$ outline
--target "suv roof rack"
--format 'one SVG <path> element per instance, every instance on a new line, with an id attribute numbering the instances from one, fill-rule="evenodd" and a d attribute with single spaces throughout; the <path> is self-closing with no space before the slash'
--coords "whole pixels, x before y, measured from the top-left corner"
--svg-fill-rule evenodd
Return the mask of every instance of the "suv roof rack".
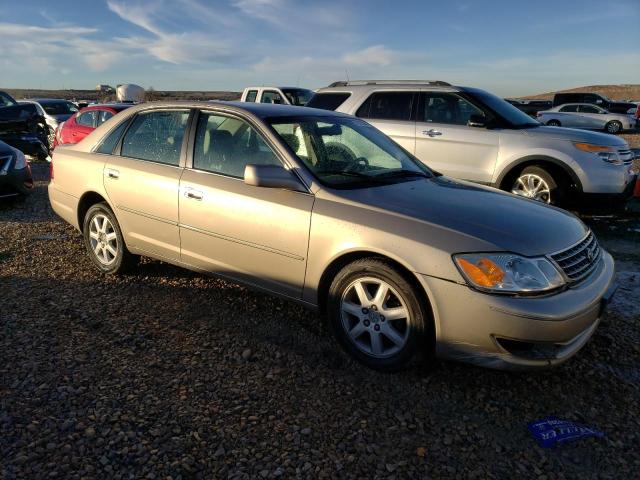
<path id="1" fill-rule="evenodd" d="M 425 85 L 444 86 L 451 86 L 450 83 L 438 80 L 352 80 L 350 81 L 340 81 L 334 82 L 328 86 L 331 87 L 349 86 L 362 85 L 384 85 L 407 84 Z"/>

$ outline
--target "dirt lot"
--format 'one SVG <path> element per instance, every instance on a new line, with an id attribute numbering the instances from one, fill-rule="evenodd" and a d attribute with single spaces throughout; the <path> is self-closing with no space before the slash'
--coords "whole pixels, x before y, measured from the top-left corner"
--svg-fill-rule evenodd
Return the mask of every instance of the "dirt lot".
<path id="1" fill-rule="evenodd" d="M 328 337 L 321 321 L 313 314 L 291 304 L 219 280 L 208 278 L 146 259 L 136 274 L 110 279 L 95 272 L 84 252 L 79 234 L 51 214 L 46 195 L 46 165 L 34 165 L 38 180 L 38 191 L 23 203 L 0 207 L 0 479 L 72 478 L 461 478 L 634 478 L 640 470 L 640 327 L 640 217 L 586 219 L 617 260 L 619 287 L 607 320 L 580 354 L 562 367 L 540 373 L 505 373 L 445 362 L 392 375 L 374 373 L 348 360 Z M 551 450 L 540 449 L 529 435 L 525 424 L 551 414 L 602 429 L 606 438 L 583 440 Z"/>

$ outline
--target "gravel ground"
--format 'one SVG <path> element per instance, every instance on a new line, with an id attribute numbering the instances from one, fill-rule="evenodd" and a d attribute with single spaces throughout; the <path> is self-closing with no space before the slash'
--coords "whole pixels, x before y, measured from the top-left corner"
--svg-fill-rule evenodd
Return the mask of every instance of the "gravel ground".
<path id="1" fill-rule="evenodd" d="M 77 478 L 440 478 L 636 478 L 640 469 L 640 396 L 639 352 L 640 219 L 588 218 L 617 260 L 621 287 L 611 307 L 609 318 L 582 352 L 562 367 L 539 373 L 504 373 L 446 361 L 388 376 L 370 371 L 345 358 L 315 315 L 295 306 L 220 280 L 208 278 L 147 259 L 135 274 L 114 279 L 98 275 L 85 255 L 79 234 L 53 215 L 46 198 L 46 165 L 34 165 L 38 189 L 26 202 L 0 207 L 0 479 Z M 547 451 L 538 447 L 527 431 L 526 423 L 552 414 L 604 430 L 606 438 L 583 440 Z"/>

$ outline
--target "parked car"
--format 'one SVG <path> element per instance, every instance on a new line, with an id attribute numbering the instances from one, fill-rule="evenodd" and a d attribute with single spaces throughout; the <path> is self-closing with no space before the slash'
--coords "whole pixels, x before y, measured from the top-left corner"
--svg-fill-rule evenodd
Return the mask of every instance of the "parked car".
<path id="1" fill-rule="evenodd" d="M 526 100 L 504 99 L 509 103 L 525 113 L 530 116 L 535 117 L 539 111 L 546 110 L 552 107 L 552 102 L 544 100 Z"/>
<path id="2" fill-rule="evenodd" d="M 546 125 L 596 130 L 603 130 L 608 133 L 615 134 L 622 132 L 624 130 L 631 130 L 636 128 L 636 119 L 630 115 L 622 114 L 613 114 L 604 109 L 592 104 L 580 103 L 575 104 L 570 104 L 560 105 L 545 111 L 538 112 L 537 116 L 537 120 Z"/>
<path id="3" fill-rule="evenodd" d="M 34 184 L 30 166 L 24 154 L 19 150 L 9 145 L 4 142 L 0 141 L 0 200 L 28 195 L 33 190 Z"/>
<path id="4" fill-rule="evenodd" d="M 241 99 L 242 102 L 246 102 L 269 103 L 291 105 L 304 106 L 310 99 L 313 96 L 314 92 L 310 90 L 296 87 L 249 87 L 244 89 Z"/>
<path id="5" fill-rule="evenodd" d="M 56 130 L 59 125 L 60 124 L 68 119 L 74 114 L 78 112 L 78 108 L 76 104 L 70 101 L 62 99 L 37 98 L 35 99 L 29 99 L 21 100 L 20 103 L 27 102 L 35 103 L 39 107 L 40 111 L 44 113 L 44 117 L 48 126 L 48 144 L 50 148 L 52 148 Z"/>
<path id="6" fill-rule="evenodd" d="M 71 144 L 79 142 L 100 125 L 118 113 L 132 106 L 132 103 L 110 103 L 104 104 L 92 105 L 71 116 L 68 120 L 62 123 L 56 131 L 54 141 L 54 148 L 61 144 Z"/>
<path id="7" fill-rule="evenodd" d="M 637 105 L 631 102 L 622 102 L 614 101 L 600 94 L 589 92 L 572 92 L 570 93 L 559 93 L 554 95 L 553 104 L 554 107 L 565 104 L 574 103 L 587 103 L 599 106 L 607 110 L 612 113 L 626 114 L 631 108 L 635 112 L 634 116 L 640 119 L 640 106 Z"/>
<path id="8" fill-rule="evenodd" d="M 43 159 L 47 158 L 49 154 L 47 134 L 48 130 L 45 119 L 41 114 L 38 108 L 33 104 L 18 104 L 11 96 L 4 92 L 0 92 L 0 140 L 18 149 L 27 155 Z"/>
<path id="9" fill-rule="evenodd" d="M 399 369 L 419 353 L 433 354 L 493 367 L 545 367 L 561 363 L 576 353 L 591 337 L 614 290 L 614 261 L 582 222 L 568 212 L 493 189 L 450 179 L 435 173 L 372 126 L 356 117 L 315 109 L 234 102 L 189 103 L 171 102 L 135 106 L 107 121 L 80 143 L 55 149 L 48 197 L 55 212 L 82 232 L 88 255 L 98 271 L 114 275 L 134 266 L 140 254 L 195 270 L 221 276 L 300 302 L 325 313 L 338 340 L 347 352 L 369 367 L 384 370 Z"/>
<path id="10" fill-rule="evenodd" d="M 354 115 L 368 121 L 432 168 L 448 176 L 488 185 L 543 202 L 564 206 L 583 206 L 587 201 L 601 204 L 624 205 L 632 193 L 635 177 L 629 170 L 634 156 L 626 141 L 611 135 L 572 129 L 546 127 L 503 100 L 481 89 L 453 86 L 443 81 L 369 81 L 337 82 L 318 91 L 309 103 L 308 107 L 325 108 Z"/>

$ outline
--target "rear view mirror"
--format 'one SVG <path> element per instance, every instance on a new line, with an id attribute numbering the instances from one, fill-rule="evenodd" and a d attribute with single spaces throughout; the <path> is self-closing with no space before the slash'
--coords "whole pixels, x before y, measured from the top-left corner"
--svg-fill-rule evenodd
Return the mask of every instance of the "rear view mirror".
<path id="1" fill-rule="evenodd" d="M 327 136 L 338 136 L 342 134 L 342 129 L 341 125 L 337 124 L 333 124 L 333 125 L 326 127 L 318 127 L 317 130 L 318 135 Z"/>
<path id="2" fill-rule="evenodd" d="M 244 179 L 245 184 L 258 187 L 286 189 L 296 191 L 307 191 L 298 178 L 290 171 L 279 165 L 263 165 L 249 164 L 245 166 Z"/>
<path id="3" fill-rule="evenodd" d="M 473 115 L 470 115 L 466 126 L 481 128 L 483 128 L 487 126 L 487 122 L 485 116 L 476 114 L 471 114 Z"/>

